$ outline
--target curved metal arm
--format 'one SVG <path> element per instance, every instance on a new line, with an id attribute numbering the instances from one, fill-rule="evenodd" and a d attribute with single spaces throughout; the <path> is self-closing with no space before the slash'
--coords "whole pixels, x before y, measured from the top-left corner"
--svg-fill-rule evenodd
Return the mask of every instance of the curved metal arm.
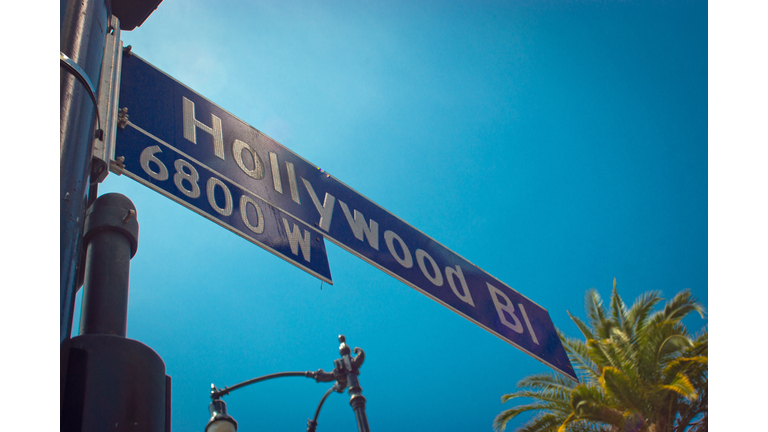
<path id="1" fill-rule="evenodd" d="M 220 398 L 237 389 L 259 382 L 279 377 L 302 376 L 315 379 L 316 382 L 327 382 L 336 381 L 334 385 L 324 394 L 316 410 L 314 419 L 308 421 L 308 432 L 314 432 L 317 425 L 317 419 L 323 404 L 332 391 L 342 393 L 349 385 L 350 404 L 354 411 L 359 432 L 370 432 L 365 411 L 366 398 L 362 394 L 362 389 L 358 379 L 359 371 L 365 359 L 365 354 L 363 350 L 357 347 L 351 350 L 347 344 L 344 335 L 339 335 L 339 352 L 342 358 L 334 360 L 334 369 L 330 373 L 320 369 L 315 372 L 310 371 L 302 372 L 282 372 L 262 376 L 219 390 L 211 383 L 211 394 L 213 410 L 212 415 L 217 415 L 223 419 L 235 424 L 234 419 L 224 419 L 225 412 L 225 404 Z M 217 418 L 212 418 L 211 422 L 221 420 Z M 356 353 L 355 357 L 351 357 L 351 352 Z M 220 408 L 221 412 L 215 410 Z"/>
<path id="2" fill-rule="evenodd" d="M 327 397 L 333 392 L 337 390 L 337 385 L 335 384 L 326 391 L 321 400 L 317 408 L 313 419 L 308 421 L 308 427 L 307 432 L 315 432 L 317 425 L 317 420 L 321 409 Z"/>
<path id="3" fill-rule="evenodd" d="M 303 372 L 283 372 L 266 375 L 242 382 L 230 387 L 226 387 L 218 391 L 212 383 L 211 397 L 213 400 L 218 399 L 225 395 L 229 394 L 230 392 L 243 387 L 259 382 L 275 378 L 295 376 L 302 376 L 310 378 L 315 378 L 315 373 L 310 371 Z"/>

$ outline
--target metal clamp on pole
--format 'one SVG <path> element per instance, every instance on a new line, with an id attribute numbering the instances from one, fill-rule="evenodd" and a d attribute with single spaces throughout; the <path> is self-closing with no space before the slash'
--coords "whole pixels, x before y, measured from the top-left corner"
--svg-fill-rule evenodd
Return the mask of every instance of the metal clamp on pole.
<path id="1" fill-rule="evenodd" d="M 115 138 L 118 119 L 118 105 L 122 59 L 122 43 L 120 39 L 120 20 L 113 15 L 110 22 L 109 32 L 107 32 L 98 90 L 98 100 L 97 111 L 99 118 L 104 119 L 103 130 L 102 134 L 93 141 L 91 183 L 100 183 L 105 179 L 109 172 L 110 161 L 114 158 Z"/>
<path id="2" fill-rule="evenodd" d="M 103 131 L 101 128 L 101 124 L 98 106 L 98 101 L 96 96 L 96 92 L 93 85 L 85 71 L 74 61 L 62 52 L 60 52 L 60 65 L 63 66 L 71 73 L 84 85 L 96 108 L 96 113 L 98 125 L 96 133 L 96 138 L 103 139 Z"/>

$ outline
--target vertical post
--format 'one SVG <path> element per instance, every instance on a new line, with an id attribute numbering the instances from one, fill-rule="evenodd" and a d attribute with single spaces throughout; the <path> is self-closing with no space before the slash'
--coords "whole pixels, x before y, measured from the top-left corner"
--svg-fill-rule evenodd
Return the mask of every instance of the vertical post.
<path id="1" fill-rule="evenodd" d="M 362 389 L 356 374 L 350 374 L 348 378 L 349 386 L 350 402 L 349 402 L 354 412 L 359 432 L 370 432 L 367 417 L 365 410 L 366 400 L 362 393 Z"/>
<path id="2" fill-rule="evenodd" d="M 86 249 L 85 272 L 83 292 L 83 304 L 81 313 L 80 334 L 105 334 L 126 337 L 130 261 L 137 251 L 139 227 L 135 207 L 131 201 L 122 194 L 111 193 L 100 196 L 88 210 L 85 225 L 84 241 Z"/>
<path id="3" fill-rule="evenodd" d="M 60 343 L 70 337 L 77 286 L 78 263 L 81 252 L 85 209 L 88 203 L 92 148 L 95 129 L 96 108 L 87 89 L 70 70 L 62 67 L 60 71 Z M 109 26 L 109 0 L 60 0 L 60 51 L 81 68 L 97 92 L 105 42 Z"/>
<path id="4" fill-rule="evenodd" d="M 358 356 L 352 359 L 349 346 L 346 344 L 344 335 L 340 335 L 339 340 L 341 343 L 339 350 L 341 355 L 344 368 L 348 371 L 346 375 L 347 383 L 349 387 L 348 393 L 350 396 L 350 404 L 354 412 L 359 432 L 370 432 L 367 416 L 365 411 L 366 399 L 362 394 L 362 389 L 358 380 L 359 368 L 364 360 L 364 352 L 360 349 L 355 347 L 355 352 Z"/>
<path id="5" fill-rule="evenodd" d="M 88 210 L 85 223 L 84 245 L 87 250 L 83 291 L 83 310 L 81 316 L 80 335 L 67 339 L 61 344 L 60 401 L 60 431 L 65 432 L 100 432 L 112 430 L 133 430 L 147 432 L 170 432 L 171 382 L 162 359 L 155 351 L 140 342 L 126 338 L 129 273 L 129 263 L 137 250 L 139 229 L 135 207 L 128 198 L 120 194 L 105 194 L 95 200 Z"/>

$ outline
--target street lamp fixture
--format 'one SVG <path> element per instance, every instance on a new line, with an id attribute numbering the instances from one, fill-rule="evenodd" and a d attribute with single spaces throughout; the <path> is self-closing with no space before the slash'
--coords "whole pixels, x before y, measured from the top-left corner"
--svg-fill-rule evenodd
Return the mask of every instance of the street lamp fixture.
<path id="1" fill-rule="evenodd" d="M 339 348 L 341 358 L 334 361 L 334 370 L 326 373 L 322 368 L 314 372 L 310 371 L 300 372 L 284 372 L 261 376 L 223 389 L 217 389 L 215 385 L 211 385 L 211 397 L 212 401 L 209 407 L 211 417 L 205 428 L 205 432 L 237 432 L 237 422 L 227 413 L 226 404 L 221 398 L 235 390 L 258 382 L 276 378 L 294 376 L 302 376 L 315 379 L 316 382 L 335 382 L 333 386 L 324 394 L 316 410 L 314 418 L 308 421 L 308 432 L 315 432 L 317 424 L 317 418 L 324 402 L 331 392 L 343 393 L 344 389 L 349 387 L 350 403 L 354 411 L 359 432 L 370 432 L 365 411 L 366 400 L 362 393 L 358 378 L 359 370 L 365 360 L 365 352 L 359 348 L 354 348 L 355 357 L 351 356 L 351 351 L 345 341 L 345 335 L 340 335 L 338 340 L 341 344 Z"/>
<path id="2" fill-rule="evenodd" d="M 206 426 L 205 432 L 236 432 L 237 428 L 237 422 L 230 416 L 226 413 L 226 403 L 219 399 L 218 399 L 211 402 L 209 406 L 209 411 L 211 415 L 211 418 Z"/>

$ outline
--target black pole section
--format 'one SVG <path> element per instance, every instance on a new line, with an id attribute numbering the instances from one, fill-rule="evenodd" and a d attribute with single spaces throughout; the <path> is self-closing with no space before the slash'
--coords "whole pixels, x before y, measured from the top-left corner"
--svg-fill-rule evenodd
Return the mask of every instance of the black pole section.
<path id="1" fill-rule="evenodd" d="M 350 405 L 352 406 L 355 416 L 359 432 L 370 432 L 367 416 L 365 411 L 366 401 L 365 397 L 362 394 L 362 389 L 357 378 L 356 374 L 350 374 L 349 379 L 349 383 Z"/>
<path id="2" fill-rule="evenodd" d="M 344 366 L 348 372 L 346 377 L 349 388 L 348 392 L 350 396 L 350 404 L 354 412 L 359 432 L 370 432 L 367 416 L 365 411 L 366 399 L 362 394 L 362 389 L 358 379 L 359 369 L 363 362 L 365 357 L 363 350 L 359 348 L 355 348 L 356 357 L 352 358 L 350 354 L 350 347 L 346 344 L 344 335 L 339 335 L 340 344 L 339 351 L 342 357 L 342 361 Z"/>
<path id="3" fill-rule="evenodd" d="M 100 432 L 112 430 L 127 430 L 149 432 L 170 432 L 171 381 L 165 373 L 165 364 L 158 354 L 140 342 L 126 338 L 129 271 L 130 260 L 137 251 L 139 229 L 135 206 L 128 198 L 120 194 L 107 194 L 97 198 L 87 211 L 84 240 L 86 251 L 81 334 L 65 340 L 61 345 L 61 380 L 60 431 L 65 432 Z"/>
<path id="4" fill-rule="evenodd" d="M 109 26 L 109 0 L 60 0 L 60 51 L 81 69 L 85 76 L 78 78 L 71 68 L 60 67 L 60 343 L 69 338 L 72 325 L 75 296 L 77 289 L 78 262 L 81 254 L 84 214 L 88 200 L 93 140 L 95 135 L 96 108 L 89 91 L 81 79 L 86 78 L 91 84 L 92 90 L 97 92 L 106 38 Z"/>
<path id="5" fill-rule="evenodd" d="M 86 216 L 84 241 L 86 249 L 85 272 L 80 328 L 80 334 L 108 334 L 126 337 L 130 261 L 137 251 L 139 226 L 135 207 L 129 199 L 122 194 L 112 193 L 100 196 L 88 210 Z"/>

